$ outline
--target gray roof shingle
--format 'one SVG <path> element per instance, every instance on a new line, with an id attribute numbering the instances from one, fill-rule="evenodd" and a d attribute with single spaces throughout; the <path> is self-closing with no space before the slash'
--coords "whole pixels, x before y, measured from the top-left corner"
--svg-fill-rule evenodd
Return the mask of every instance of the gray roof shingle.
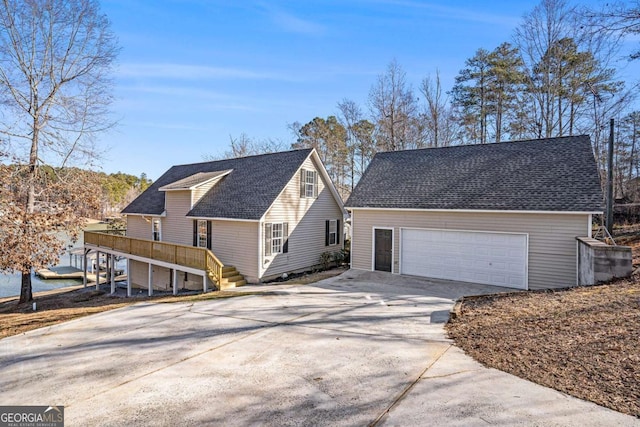
<path id="1" fill-rule="evenodd" d="M 603 201 L 599 177 L 589 137 L 577 136 L 477 145 L 456 146 L 380 153 L 375 156 L 346 203 L 348 207 L 478 210 L 598 212 L 603 210 Z"/>
<path id="2" fill-rule="evenodd" d="M 224 171 L 206 172 L 200 172 L 164 186 L 159 189 L 160 191 L 167 190 L 186 190 L 195 187 L 204 183 L 212 179 L 225 174 L 231 172 L 231 170 L 222 170 Z"/>
<path id="3" fill-rule="evenodd" d="M 187 215 L 194 217 L 241 219 L 258 220 L 265 213 L 311 152 L 312 148 L 282 152 L 193 164 L 173 166 L 166 172 L 144 192 L 123 210 L 122 214 L 136 214 L 159 215 L 164 211 L 165 193 L 158 189 L 197 174 L 233 170 L 209 190 Z"/>

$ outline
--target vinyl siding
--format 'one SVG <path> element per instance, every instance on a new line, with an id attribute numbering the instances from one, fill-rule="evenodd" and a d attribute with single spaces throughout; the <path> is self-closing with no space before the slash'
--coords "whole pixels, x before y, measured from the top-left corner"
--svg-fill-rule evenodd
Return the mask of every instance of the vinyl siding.
<path id="1" fill-rule="evenodd" d="M 220 260 L 224 265 L 232 265 L 250 282 L 258 282 L 258 222 L 236 221 L 228 221 L 212 220 L 212 251 Z"/>
<path id="2" fill-rule="evenodd" d="M 288 253 L 278 254 L 274 256 L 261 256 L 263 268 L 262 277 L 267 278 L 275 277 L 287 272 L 297 271 L 310 268 L 320 263 L 320 254 L 325 251 L 338 252 L 342 247 L 342 230 L 338 230 L 341 235 L 340 244 L 325 246 L 325 220 L 339 219 L 341 223 L 341 229 L 344 222 L 342 212 L 323 179 L 322 174 L 318 172 L 318 198 L 300 198 L 300 172 L 298 172 L 287 185 L 284 190 L 267 212 L 260 232 L 261 236 L 260 251 L 264 255 L 264 223 L 273 223 L 288 222 Z M 321 166 L 316 164 L 311 157 L 302 165 L 304 169 L 318 171 Z"/>
<path id="3" fill-rule="evenodd" d="M 202 197 L 215 185 L 225 177 L 218 177 L 203 185 L 198 186 L 193 190 L 193 194 L 192 205 L 191 207 L 199 202 Z"/>
<path id="4" fill-rule="evenodd" d="M 133 260 L 129 260 L 132 279 L 132 287 L 135 289 L 148 289 L 148 263 Z M 153 286 L 154 290 L 168 291 L 172 291 L 171 280 L 171 270 L 165 267 L 157 266 L 153 265 Z M 202 290 L 202 276 L 192 274 L 178 271 L 177 277 L 178 289 Z"/>
<path id="5" fill-rule="evenodd" d="M 127 215 L 126 218 L 127 222 L 127 226 L 126 235 L 129 237 L 144 239 L 152 239 L 152 228 L 151 223 L 145 220 L 142 216 L 134 215 Z M 148 220 L 151 217 L 147 217 Z"/>
<path id="6" fill-rule="evenodd" d="M 362 210 L 355 209 L 352 213 L 352 267 L 358 269 L 372 270 L 372 227 L 394 227 L 393 273 L 399 273 L 400 228 L 420 228 L 527 233 L 529 237 L 528 279 L 529 289 L 561 287 L 576 285 L 576 236 L 586 236 L 589 224 L 589 214 L 539 214 L 431 212 L 372 210 Z"/>
<path id="7" fill-rule="evenodd" d="M 166 217 L 162 218 L 162 240 L 167 242 L 187 245 L 191 246 L 193 243 L 193 228 L 192 219 L 186 217 L 186 215 L 191 209 L 191 190 L 175 191 L 166 192 L 165 197 L 165 201 Z"/>

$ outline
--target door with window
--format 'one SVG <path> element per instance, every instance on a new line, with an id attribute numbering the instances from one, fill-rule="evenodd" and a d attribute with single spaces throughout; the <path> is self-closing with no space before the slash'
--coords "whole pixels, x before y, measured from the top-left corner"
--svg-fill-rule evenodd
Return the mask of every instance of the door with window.
<path id="1" fill-rule="evenodd" d="M 389 229 L 376 229 L 374 231 L 374 270 L 391 272 L 392 268 L 393 230 Z"/>

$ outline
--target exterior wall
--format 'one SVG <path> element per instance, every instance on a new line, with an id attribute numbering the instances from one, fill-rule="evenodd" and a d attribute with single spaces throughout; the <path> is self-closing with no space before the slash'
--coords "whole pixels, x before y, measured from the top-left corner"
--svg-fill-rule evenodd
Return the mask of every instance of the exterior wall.
<path id="1" fill-rule="evenodd" d="M 131 278 L 132 287 L 135 289 L 148 289 L 148 263 L 133 260 L 129 260 L 130 264 Z M 157 266 L 153 265 L 153 290 L 172 291 L 171 276 L 171 270 L 165 267 Z M 177 277 L 178 289 L 202 290 L 202 276 L 196 275 L 189 273 L 182 272 L 178 270 Z"/>
<path id="2" fill-rule="evenodd" d="M 529 237 L 528 280 L 529 289 L 574 286 L 577 282 L 577 248 L 575 237 L 586 236 L 591 225 L 589 214 L 537 214 L 437 212 L 374 210 L 363 210 L 355 209 L 352 213 L 352 268 L 372 270 L 372 227 L 394 227 L 393 273 L 399 273 L 400 228 L 425 228 L 476 231 L 487 231 L 527 233 Z"/>
<path id="3" fill-rule="evenodd" d="M 633 271 L 632 256 L 632 251 L 630 247 L 626 246 L 612 246 L 592 238 L 588 238 L 578 237 L 578 285 L 592 285 L 608 281 L 614 278 L 627 277 L 631 275 Z"/>
<path id="4" fill-rule="evenodd" d="M 191 207 L 200 201 L 201 198 L 215 185 L 225 176 L 221 177 L 218 177 L 203 185 L 197 187 L 193 190 Z"/>
<path id="5" fill-rule="evenodd" d="M 257 282 L 259 278 L 258 273 L 258 222 L 238 221 L 212 220 L 212 252 L 226 265 L 231 265 L 235 267 L 240 274 L 244 275 L 248 282 Z"/>
<path id="6" fill-rule="evenodd" d="M 192 219 L 186 217 L 186 215 L 191 209 L 191 190 L 183 191 L 169 191 L 165 192 L 165 201 L 166 217 L 162 218 L 162 241 L 179 244 L 182 244 L 191 246 L 193 243 L 193 226 Z"/>
<path id="7" fill-rule="evenodd" d="M 126 235 L 129 237 L 144 239 L 152 239 L 152 227 L 151 223 L 146 220 L 143 216 L 135 215 L 127 215 L 126 218 L 127 222 L 127 226 Z M 145 217 L 148 219 L 151 217 Z"/>
<path id="8" fill-rule="evenodd" d="M 320 171 L 318 175 L 318 198 L 300 198 L 300 173 L 298 172 L 287 185 L 266 214 L 260 230 L 260 240 L 261 278 L 266 279 L 276 277 L 282 274 L 307 269 L 320 264 L 320 254 L 326 251 L 337 252 L 343 247 L 342 229 L 337 230 L 340 235 L 340 243 L 325 247 L 325 220 L 339 219 L 341 223 L 341 229 L 344 221 L 342 210 L 332 195 Z M 264 223 L 277 223 L 284 222 L 288 223 L 288 253 L 285 253 L 264 257 Z M 315 163 L 310 156 L 301 168 L 319 171 L 322 166 Z"/>

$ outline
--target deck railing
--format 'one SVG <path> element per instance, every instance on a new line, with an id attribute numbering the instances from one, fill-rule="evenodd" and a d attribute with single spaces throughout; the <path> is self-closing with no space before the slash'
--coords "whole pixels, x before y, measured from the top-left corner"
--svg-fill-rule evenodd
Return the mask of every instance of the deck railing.
<path id="1" fill-rule="evenodd" d="M 106 233 L 84 231 L 84 242 L 97 247 L 113 250 L 127 254 L 134 255 L 155 260 L 206 271 L 211 279 L 219 284 L 222 277 L 223 264 L 209 249 L 164 242 L 120 236 Z"/>

